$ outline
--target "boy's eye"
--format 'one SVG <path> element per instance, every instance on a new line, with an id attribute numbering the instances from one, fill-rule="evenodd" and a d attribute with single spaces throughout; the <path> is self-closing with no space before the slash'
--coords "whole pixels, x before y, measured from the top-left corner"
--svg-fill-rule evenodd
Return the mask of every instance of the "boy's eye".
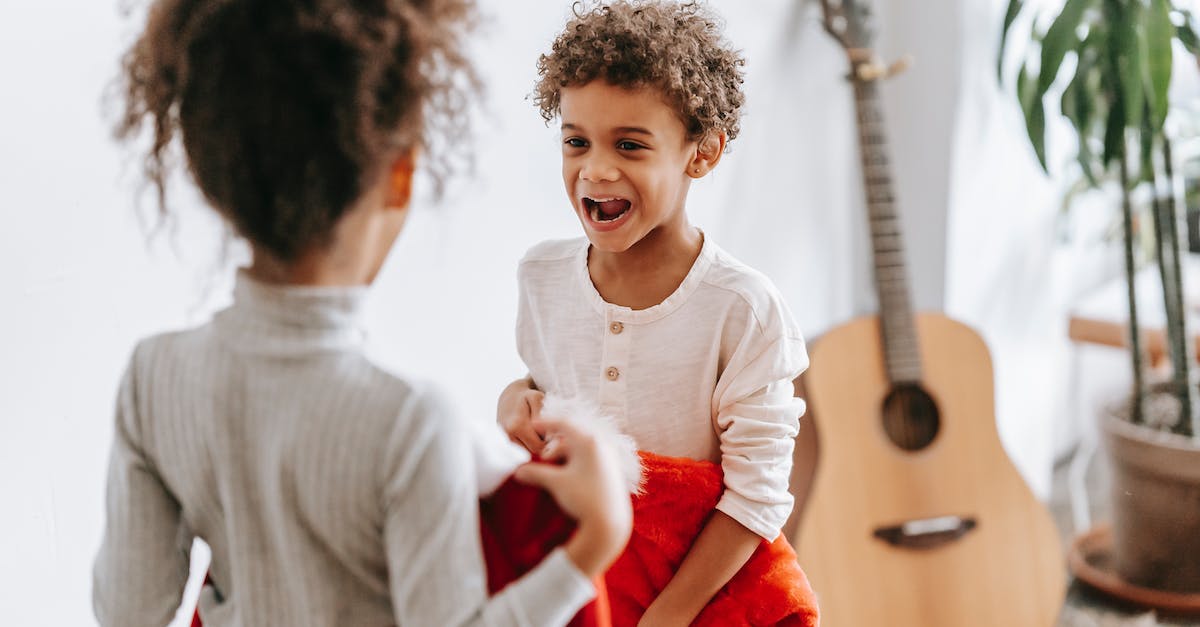
<path id="1" fill-rule="evenodd" d="M 617 144 L 617 148 L 622 151 L 631 151 L 638 150 L 644 148 L 641 145 L 631 141 L 625 140 L 627 141 L 622 141 Z"/>
<path id="2" fill-rule="evenodd" d="M 587 146 L 587 141 L 577 137 L 572 137 L 565 140 L 564 144 L 573 148 L 583 148 Z"/>

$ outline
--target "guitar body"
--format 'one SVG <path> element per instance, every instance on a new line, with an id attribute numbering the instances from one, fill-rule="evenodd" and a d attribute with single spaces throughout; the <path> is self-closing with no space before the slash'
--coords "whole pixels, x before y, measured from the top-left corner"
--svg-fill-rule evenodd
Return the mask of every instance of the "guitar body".
<path id="1" fill-rule="evenodd" d="M 915 336 L 924 370 L 919 385 L 935 403 L 939 419 L 937 434 L 925 447 L 910 451 L 896 445 L 883 426 L 882 406 L 893 389 L 885 370 L 879 318 L 866 316 L 826 332 L 811 348 L 811 367 L 802 378 L 810 413 L 804 420 L 815 420 L 818 458 L 813 479 L 793 539 L 801 563 L 819 597 L 824 627 L 1049 627 L 1055 623 L 1065 589 L 1065 572 L 1057 531 L 1048 513 L 1034 497 L 1002 449 L 995 423 L 991 360 L 984 342 L 972 329 L 940 314 L 914 315 Z M 970 517 L 975 527 L 936 547 L 914 548 L 895 546 L 875 536 L 875 530 L 908 521 L 934 519 L 947 516 Z"/>

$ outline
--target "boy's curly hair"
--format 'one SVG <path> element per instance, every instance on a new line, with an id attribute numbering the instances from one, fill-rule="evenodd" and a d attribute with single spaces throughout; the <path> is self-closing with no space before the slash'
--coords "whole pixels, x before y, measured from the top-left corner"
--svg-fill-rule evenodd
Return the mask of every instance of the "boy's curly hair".
<path id="1" fill-rule="evenodd" d="M 689 139 L 697 139 L 712 131 L 724 131 L 731 141 L 740 131 L 740 109 L 744 102 L 742 89 L 744 58 L 723 39 L 719 20 L 697 2 L 679 3 L 656 0 L 621 0 L 605 5 L 595 5 L 588 9 L 580 1 L 574 4 L 574 16 L 554 42 L 550 53 L 541 56 L 538 61 L 539 80 L 533 97 L 547 123 L 559 115 L 562 88 L 582 86 L 600 77 L 612 85 L 629 88 L 651 87 L 660 90 L 682 119 Z"/>
<path id="2" fill-rule="evenodd" d="M 172 143 L 180 137 L 190 173 L 209 202 L 250 242 L 284 263 L 311 249 L 328 244 L 339 219 L 404 149 L 428 147 L 436 139 L 452 143 L 465 133 L 466 92 L 478 84 L 460 48 L 474 18 L 473 0 L 157 0 L 150 6 L 146 28 L 123 58 L 124 113 L 115 130 L 118 139 L 133 140 L 149 124 L 152 143 L 143 163 L 146 176 L 157 188 L 160 212 L 167 214 L 165 195 Z M 433 155 L 433 174 L 438 183 L 449 167 L 449 155 Z"/>

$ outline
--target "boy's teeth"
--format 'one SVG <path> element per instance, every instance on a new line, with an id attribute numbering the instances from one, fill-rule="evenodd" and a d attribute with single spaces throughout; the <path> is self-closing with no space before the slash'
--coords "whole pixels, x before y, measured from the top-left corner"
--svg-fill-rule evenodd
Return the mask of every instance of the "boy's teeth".
<path id="1" fill-rule="evenodd" d="M 630 209 L 630 202 L 619 197 L 603 198 L 598 198 L 584 197 L 584 204 L 588 213 L 595 222 L 609 222 L 618 219 Z"/>

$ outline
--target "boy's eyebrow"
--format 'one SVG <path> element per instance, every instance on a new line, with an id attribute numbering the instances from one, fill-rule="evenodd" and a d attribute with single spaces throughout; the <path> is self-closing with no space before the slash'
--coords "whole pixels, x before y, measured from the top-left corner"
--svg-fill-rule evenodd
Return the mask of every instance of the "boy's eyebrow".
<path id="1" fill-rule="evenodd" d="M 615 129 L 618 134 L 640 134 L 652 137 L 654 136 L 653 132 L 641 127 L 626 126 Z M 565 130 L 576 131 L 581 130 L 579 126 L 571 123 L 563 123 L 560 129 Z"/>

